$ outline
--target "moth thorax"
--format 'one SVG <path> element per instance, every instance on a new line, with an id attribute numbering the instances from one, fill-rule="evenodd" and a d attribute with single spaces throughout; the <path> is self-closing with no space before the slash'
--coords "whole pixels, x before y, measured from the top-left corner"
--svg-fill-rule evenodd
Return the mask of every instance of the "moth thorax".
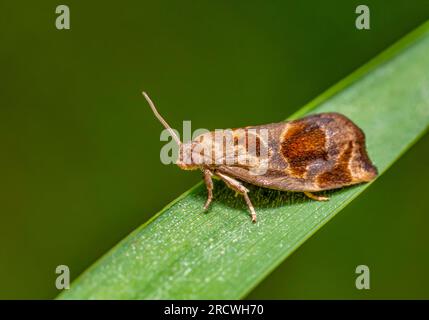
<path id="1" fill-rule="evenodd" d="M 187 143 L 183 143 L 180 147 L 179 152 L 178 159 L 176 163 L 181 169 L 186 170 L 194 170 L 204 164 L 204 160 L 202 156 L 200 154 L 196 154 L 195 150 L 196 148 L 196 143 L 194 142 L 189 142 Z"/>

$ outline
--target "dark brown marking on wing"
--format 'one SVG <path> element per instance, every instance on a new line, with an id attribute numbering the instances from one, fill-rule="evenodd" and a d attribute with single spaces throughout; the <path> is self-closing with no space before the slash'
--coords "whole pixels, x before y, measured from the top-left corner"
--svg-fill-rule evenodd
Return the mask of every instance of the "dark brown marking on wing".
<path id="1" fill-rule="evenodd" d="M 226 164 L 227 150 L 228 148 L 227 143 L 227 139 L 226 135 L 223 135 L 222 140 L 222 164 Z"/>
<path id="2" fill-rule="evenodd" d="M 304 177 L 307 169 L 306 168 L 310 163 L 318 159 L 326 160 L 328 156 L 326 148 L 326 136 L 324 131 L 318 124 L 302 121 L 290 122 L 286 132 L 282 138 L 280 152 L 289 164 L 288 169 L 291 175 L 300 178 Z"/>
<path id="3" fill-rule="evenodd" d="M 261 152 L 260 147 L 261 149 L 261 143 L 259 135 L 257 135 L 255 139 L 255 148 L 256 156 L 259 157 L 261 156 Z"/>
<path id="4" fill-rule="evenodd" d="M 346 145 L 344 150 L 337 160 L 337 161 L 333 168 L 330 170 L 320 174 L 317 178 L 317 184 L 322 188 L 334 186 L 340 186 L 349 184 L 353 179 L 349 167 L 349 163 L 352 156 L 353 146 L 353 141 L 351 141 Z"/>

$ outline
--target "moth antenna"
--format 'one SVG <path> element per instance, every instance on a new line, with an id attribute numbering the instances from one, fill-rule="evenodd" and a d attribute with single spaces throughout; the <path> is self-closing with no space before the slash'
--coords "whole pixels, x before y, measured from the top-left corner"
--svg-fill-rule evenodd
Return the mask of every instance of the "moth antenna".
<path id="1" fill-rule="evenodd" d="M 149 105 L 156 117 L 169 132 L 178 145 L 180 146 L 182 143 L 179 138 L 174 131 L 165 120 L 159 113 L 156 108 L 154 104 L 146 92 L 143 91 L 142 93 Z"/>

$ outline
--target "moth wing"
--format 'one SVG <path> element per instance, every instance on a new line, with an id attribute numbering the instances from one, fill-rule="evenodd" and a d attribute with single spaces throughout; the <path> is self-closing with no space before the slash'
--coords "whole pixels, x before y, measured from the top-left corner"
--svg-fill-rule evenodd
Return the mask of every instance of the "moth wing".
<path id="1" fill-rule="evenodd" d="M 364 134 L 354 123 L 343 115 L 332 113 L 326 113 L 310 116 L 284 124 L 280 126 L 272 125 L 270 132 L 272 139 L 269 145 L 272 155 L 269 159 L 270 163 L 264 166 L 264 162 L 257 163 L 256 167 L 249 168 L 244 166 L 221 166 L 218 170 L 240 180 L 262 187 L 287 191 L 317 191 L 333 189 L 358 183 L 370 181 L 377 175 L 377 171 L 370 161 L 366 151 Z"/>

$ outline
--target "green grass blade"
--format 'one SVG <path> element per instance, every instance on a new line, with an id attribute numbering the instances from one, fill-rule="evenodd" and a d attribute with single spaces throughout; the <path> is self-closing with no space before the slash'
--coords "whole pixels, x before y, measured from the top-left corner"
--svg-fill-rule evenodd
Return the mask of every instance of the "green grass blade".
<path id="1" fill-rule="evenodd" d="M 59 298 L 72 299 L 212 299 L 234 299 L 243 297 L 288 256 L 329 220 L 371 184 L 367 184 L 330 192 L 331 201 L 324 203 L 308 200 L 300 194 L 281 192 L 252 187 L 250 196 L 254 203 L 258 214 L 258 223 L 252 225 L 243 200 L 217 181 L 215 185 L 215 200 L 210 211 L 205 214 L 202 209 L 206 196 L 205 188 L 201 183 L 185 193 L 122 241 L 75 281 L 70 289 L 61 294 Z M 358 124 L 366 134 L 369 153 L 381 174 L 427 130 L 429 123 L 429 23 L 426 23 L 357 71 L 330 89 L 293 115 L 297 117 L 309 113 L 335 111 L 345 114 Z"/>

